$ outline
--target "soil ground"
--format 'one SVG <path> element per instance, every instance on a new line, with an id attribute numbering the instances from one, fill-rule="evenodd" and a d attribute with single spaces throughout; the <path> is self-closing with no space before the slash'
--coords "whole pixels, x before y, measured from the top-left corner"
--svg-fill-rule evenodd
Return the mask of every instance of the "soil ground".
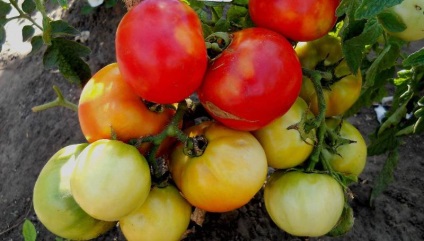
<path id="1" fill-rule="evenodd" d="M 22 223 L 25 217 L 29 219 L 35 224 L 38 234 L 38 240 L 54 240 L 55 236 L 48 232 L 38 220 L 32 208 L 32 192 L 35 180 L 47 160 L 62 147 L 72 144 L 86 142 L 79 128 L 77 114 L 69 109 L 57 108 L 35 113 L 31 112 L 32 107 L 54 99 L 53 85 L 59 86 L 66 98 L 77 104 L 81 89 L 77 86 L 69 83 L 56 71 L 44 69 L 42 65 L 42 52 L 31 56 L 22 55 L 6 45 L 0 56 L 0 241 L 22 240 Z M 400 160 L 394 176 L 394 181 L 381 196 L 376 199 L 374 206 L 370 207 L 368 200 L 372 185 L 384 161 L 385 156 L 377 156 L 369 157 L 365 171 L 360 177 L 360 182 L 351 186 L 354 198 L 351 202 L 355 215 L 355 225 L 349 233 L 339 238 L 324 237 L 311 240 L 326 240 L 413 241 L 424 240 L 424 168 L 423 135 L 405 138 L 400 153 Z M 208 213 L 202 227 L 191 224 L 192 232 L 185 240 L 304 240 L 286 234 L 275 226 L 266 213 L 260 192 L 251 202 L 236 211 L 219 214 Z M 53 8 L 50 15 L 63 18 L 80 31 L 90 31 L 90 37 L 85 44 L 93 51 L 87 59 L 93 74 L 102 67 L 115 61 L 114 50 L 114 34 L 119 21 L 126 10 L 120 2 L 113 8 L 100 7 L 88 15 L 79 15 L 83 1 L 72 1 L 71 7 L 66 13 Z M 363 110 L 350 120 L 366 138 L 378 125 L 373 108 Z M 95 240 L 125 240 L 117 227 Z M 420 43 L 411 48 L 420 48 L 424 45 Z"/>

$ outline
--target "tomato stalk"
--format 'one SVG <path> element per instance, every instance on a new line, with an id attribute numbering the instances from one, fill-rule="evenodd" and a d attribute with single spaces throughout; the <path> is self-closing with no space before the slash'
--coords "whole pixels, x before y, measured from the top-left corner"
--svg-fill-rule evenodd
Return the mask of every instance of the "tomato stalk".
<path id="1" fill-rule="evenodd" d="M 156 157 L 158 151 L 161 143 L 168 137 L 176 137 L 180 141 L 185 143 L 188 142 L 189 137 L 178 127 L 184 115 L 188 108 L 186 101 L 183 101 L 178 104 L 177 110 L 170 123 L 166 127 L 163 131 L 156 135 L 142 137 L 137 139 L 130 140 L 128 143 L 138 148 L 144 143 L 148 142 L 153 144 L 147 156 L 147 160 L 152 169 L 152 175 L 156 180 L 160 180 L 163 174 L 160 169 L 157 162 Z"/>
<path id="2" fill-rule="evenodd" d="M 311 121 L 307 121 L 305 124 L 305 132 L 307 133 L 313 129 L 317 129 L 317 143 L 311 155 L 309 164 L 306 171 L 310 171 L 314 170 L 315 166 L 320 160 L 322 158 L 321 153 L 324 144 L 325 134 L 327 130 L 325 122 L 326 105 L 323 90 L 321 83 L 321 79 L 327 79 L 332 77 L 329 73 L 302 68 L 303 75 L 309 77 L 312 81 L 317 94 L 319 114 Z"/>
<path id="3" fill-rule="evenodd" d="M 78 111 L 78 105 L 75 104 L 65 99 L 60 89 L 55 85 L 54 84 L 53 88 L 57 96 L 58 97 L 54 100 L 38 106 L 33 107 L 32 110 L 33 112 L 37 112 L 49 109 L 50 108 L 62 106 L 72 110 L 76 112 Z"/>

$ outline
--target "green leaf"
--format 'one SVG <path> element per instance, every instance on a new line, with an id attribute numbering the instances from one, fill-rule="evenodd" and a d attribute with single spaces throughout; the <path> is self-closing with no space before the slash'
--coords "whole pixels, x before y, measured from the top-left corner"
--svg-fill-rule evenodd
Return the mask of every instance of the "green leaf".
<path id="1" fill-rule="evenodd" d="M 339 17 L 345 14 L 347 14 L 352 7 L 357 1 L 358 0 L 342 0 L 336 10 L 336 16 Z"/>
<path id="2" fill-rule="evenodd" d="M 31 38 L 31 42 L 32 48 L 31 52 L 28 54 L 30 55 L 34 54 L 40 50 L 44 43 L 42 37 L 43 36 L 35 36 Z"/>
<path id="3" fill-rule="evenodd" d="M 346 60 L 352 72 L 356 72 L 361 64 L 363 58 L 363 54 L 366 46 L 375 43 L 379 37 L 383 32 L 382 26 L 378 23 L 376 19 L 371 19 L 367 21 L 361 34 L 347 40 L 343 42 L 342 49 Z"/>
<path id="4" fill-rule="evenodd" d="M 81 9 L 81 14 L 86 15 L 91 14 L 94 10 L 96 8 L 91 7 L 89 4 L 85 4 Z"/>
<path id="5" fill-rule="evenodd" d="M 85 46 L 73 41 L 62 38 L 53 38 L 52 41 L 52 45 L 48 47 L 44 54 L 43 61 L 45 67 L 50 68 L 58 67 L 58 68 L 61 73 L 66 79 L 72 83 L 77 83 L 82 84 L 86 82 L 91 76 L 91 72 L 89 67 L 87 63 L 80 58 L 90 55 L 90 49 Z"/>
<path id="6" fill-rule="evenodd" d="M 410 55 L 403 61 L 403 65 L 406 66 L 411 66 L 413 67 L 420 66 L 424 65 L 424 48 L 421 48 L 421 49 L 415 52 Z"/>
<path id="7" fill-rule="evenodd" d="M 371 156 L 383 154 L 394 149 L 399 146 L 399 142 L 398 138 L 395 138 L 396 133 L 398 132 L 398 127 L 393 127 L 395 128 L 387 129 L 378 135 L 376 133 L 370 136 L 370 140 L 371 142 L 367 149 L 368 156 Z"/>
<path id="8" fill-rule="evenodd" d="M 362 0 L 362 2 L 358 9 L 356 10 L 355 14 L 355 18 L 360 19 L 364 19 L 374 17 L 385 9 L 401 3 L 404 0 Z"/>
<path id="9" fill-rule="evenodd" d="M 51 25 L 51 33 L 53 37 L 66 36 L 73 36 L 79 34 L 79 31 L 77 30 L 73 27 L 69 25 L 66 21 L 60 20 L 55 20 L 50 23 Z"/>
<path id="10" fill-rule="evenodd" d="M 424 117 L 422 117 L 418 118 L 418 119 L 414 125 L 414 132 L 412 133 L 417 134 L 422 133 L 424 130 Z"/>
<path id="11" fill-rule="evenodd" d="M 400 54 L 400 50 L 399 46 L 395 45 L 388 44 L 385 47 L 378 55 L 366 72 L 366 81 L 363 88 L 367 89 L 370 86 L 374 85 L 375 80 L 378 76 L 379 78 L 380 73 L 396 65 L 396 61 L 398 58 Z"/>
<path id="12" fill-rule="evenodd" d="M 36 9 L 36 5 L 34 1 L 32 0 L 24 0 L 24 2 L 22 4 L 22 9 L 25 13 L 30 14 L 32 14 L 35 10 Z"/>
<path id="13" fill-rule="evenodd" d="M 0 1 L 0 17 L 4 17 L 9 14 L 12 9 L 11 5 L 10 4 L 3 1 Z"/>
<path id="14" fill-rule="evenodd" d="M 394 171 L 398 164 L 399 156 L 397 146 L 391 150 L 388 155 L 387 159 L 384 164 L 382 169 L 378 175 L 374 183 L 370 198 L 370 204 L 372 205 L 376 197 L 380 195 L 388 186 L 394 179 Z"/>
<path id="15" fill-rule="evenodd" d="M 378 135 L 379 135 L 389 128 L 392 128 L 400 123 L 402 119 L 404 119 L 407 113 L 407 109 L 406 106 L 408 103 L 409 102 L 405 102 L 404 104 L 397 108 L 396 109 L 393 114 L 388 117 L 382 124 L 378 131 Z"/>
<path id="16" fill-rule="evenodd" d="M 23 226 L 22 232 L 24 239 L 24 241 L 36 241 L 37 233 L 35 227 L 31 221 L 27 219 L 25 219 Z"/>
<path id="17" fill-rule="evenodd" d="M 35 31 L 34 27 L 33 27 L 30 25 L 25 25 L 22 29 L 22 41 L 24 41 L 24 42 L 30 39 L 33 35 Z"/>
<path id="18" fill-rule="evenodd" d="M 224 18 L 219 19 L 216 23 L 214 28 L 214 32 L 228 32 L 230 30 L 231 26 L 229 21 Z"/>
<path id="19" fill-rule="evenodd" d="M 63 9 L 67 9 L 69 6 L 68 5 L 68 1 L 66 0 L 55 0 Z"/>
<path id="20" fill-rule="evenodd" d="M 247 8 L 239 6 L 233 5 L 228 9 L 227 14 L 227 18 L 230 22 L 232 21 L 237 22 L 239 18 L 246 16 L 248 13 L 248 12 Z"/>
<path id="21" fill-rule="evenodd" d="M 344 235 L 352 229 L 354 224 L 354 213 L 352 208 L 346 203 L 343 210 L 342 214 L 338 222 L 329 233 L 325 234 L 332 237 L 336 237 Z"/>
<path id="22" fill-rule="evenodd" d="M 396 14 L 392 11 L 384 11 L 378 15 L 378 19 L 380 23 L 387 31 L 392 32 L 400 32 L 404 31 L 407 27 L 400 16 Z"/>

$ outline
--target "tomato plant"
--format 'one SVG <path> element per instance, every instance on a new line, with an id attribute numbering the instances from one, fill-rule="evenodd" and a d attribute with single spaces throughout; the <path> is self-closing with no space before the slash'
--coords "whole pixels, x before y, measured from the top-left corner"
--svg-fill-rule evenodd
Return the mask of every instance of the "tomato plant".
<path id="1" fill-rule="evenodd" d="M 77 202 L 89 215 L 101 220 L 112 221 L 116 221 L 125 216 L 140 206 L 146 199 L 149 193 L 151 182 L 150 169 L 145 158 L 138 151 L 135 147 L 116 140 L 109 140 L 103 139 L 92 143 L 83 150 L 78 157 L 76 166 L 72 173 L 70 181 L 72 194 Z"/>
<path id="2" fill-rule="evenodd" d="M 301 42 L 297 44 L 295 50 L 303 67 L 309 69 L 315 69 L 323 71 L 330 70 L 331 76 L 327 79 L 322 79 L 321 83 L 323 87 L 326 106 L 326 116 L 332 116 L 341 115 L 351 107 L 360 96 L 362 84 L 362 77 L 360 72 L 352 73 L 343 57 L 341 44 L 339 39 L 331 35 L 327 35 L 317 40 L 309 42 Z M 317 115 L 319 113 L 317 93 L 313 83 L 309 77 L 304 76 L 300 95 L 310 106 L 313 113 Z"/>
<path id="3" fill-rule="evenodd" d="M 162 104 L 171 104 L 182 100 L 192 94 L 200 85 L 207 66 L 207 54 L 200 21 L 196 14 L 188 5 L 178 0 L 145 0 L 127 12 L 118 25 L 116 36 L 116 58 L 123 77 L 140 97 L 149 101 Z"/>
<path id="4" fill-rule="evenodd" d="M 177 186 L 181 191 L 185 198 L 194 206 L 210 212 L 223 212 L 237 209 L 249 202 L 252 197 L 260 190 L 265 180 L 267 173 L 266 155 L 260 144 L 253 135 L 248 132 L 234 130 L 214 122 L 204 122 L 189 128 L 185 132 L 191 137 L 204 136 L 207 141 L 204 152 L 199 156 L 190 157 L 184 153 L 184 145 L 181 143 L 176 146 L 171 154 L 170 161 L 170 171 Z"/>
<path id="5" fill-rule="evenodd" d="M 336 22 L 337 18 L 335 13 L 340 1 L 338 0 L 306 0 L 302 1 L 282 0 L 260 1 L 262 0 L 249 0 L 249 13 L 254 23 L 259 27 L 267 28 L 273 30 L 294 41 L 309 41 L 317 39 L 325 35 L 332 29 Z"/>
<path id="6" fill-rule="evenodd" d="M 135 211 L 119 220 L 121 230 L 127 240 L 141 241 L 142 240 L 180 240 L 183 234 L 186 230 L 189 224 L 192 211 L 191 210 L 191 205 L 182 197 L 177 188 L 171 185 L 164 187 L 153 187 L 144 203 Z M 165 227 L 167 231 L 163 231 Z"/>
<path id="7" fill-rule="evenodd" d="M 46 163 L 40 173 L 34 185 L 33 202 L 35 212 L 38 218 L 45 227 L 54 234 L 67 239 L 78 240 L 86 240 L 95 238 L 111 229 L 115 224 L 115 222 L 108 222 L 95 219 L 85 212 L 76 202 L 71 192 L 70 181 L 71 175 L 76 165 L 76 160 L 78 156 L 87 146 L 87 144 L 76 144 L 64 147 L 55 153 Z"/>
<path id="8" fill-rule="evenodd" d="M 231 44 L 209 65 L 203 83 L 198 92 L 201 103 L 213 118 L 229 127 L 240 130 L 255 130 L 269 123 L 286 112 L 295 101 L 300 90 L 302 80 L 300 65 L 292 46 L 285 38 L 269 30 L 258 28 L 251 28 L 234 33 Z"/>
<path id="9" fill-rule="evenodd" d="M 296 171 L 290 172 L 279 172 L 273 173 L 267 182 L 264 191 L 264 200 L 266 209 L 273 221 L 282 229 L 288 233 L 296 236 L 317 237 L 327 234 L 338 222 L 343 210 L 345 199 L 343 190 L 339 183 L 329 175 L 316 173 L 305 173 Z"/>
<path id="10" fill-rule="evenodd" d="M 289 127 L 299 123 L 304 119 L 308 117 L 310 118 L 314 116 L 308 109 L 306 102 L 298 97 L 296 101 L 286 113 L 269 124 L 253 132 L 256 138 L 258 139 L 265 151 L 267 158 L 268 165 L 274 168 L 283 169 L 294 167 L 300 164 L 306 160 L 313 150 L 315 138 L 315 132 L 311 131 L 312 138 L 308 138 L 305 132 L 305 137 L 302 137 L 302 134 L 296 128 L 288 129 Z"/>
<path id="11" fill-rule="evenodd" d="M 351 124 L 347 120 L 342 121 L 335 119 L 327 119 L 326 122 L 327 127 L 341 137 L 349 141 L 347 144 L 343 144 L 339 146 L 332 146 L 332 148 L 323 150 L 323 156 L 327 159 L 334 170 L 340 172 L 350 175 L 358 176 L 361 174 L 365 167 L 367 156 L 367 146 L 363 137 L 361 133 Z"/>
<path id="12" fill-rule="evenodd" d="M 78 116 L 81 129 L 88 142 L 93 142 L 102 139 L 112 139 L 112 133 L 116 133 L 116 138 L 125 142 L 137 137 L 156 134 L 163 130 L 170 120 L 174 112 L 173 110 L 166 108 L 160 112 L 151 111 L 146 105 L 134 92 L 131 88 L 124 80 L 116 63 L 112 63 L 99 70 L 87 83 L 82 90 L 78 107 Z"/>
<path id="13" fill-rule="evenodd" d="M 388 9 L 382 14 L 380 15 L 380 19 L 388 32 L 392 35 L 406 41 L 416 41 L 424 38 L 424 2 L 419 0 L 405 0 L 400 3 Z M 398 23 L 403 26 L 399 29 L 391 29 L 392 26 L 386 26 L 390 23 L 385 22 L 387 14 L 391 14 L 395 16 L 392 17 L 401 23 Z"/>

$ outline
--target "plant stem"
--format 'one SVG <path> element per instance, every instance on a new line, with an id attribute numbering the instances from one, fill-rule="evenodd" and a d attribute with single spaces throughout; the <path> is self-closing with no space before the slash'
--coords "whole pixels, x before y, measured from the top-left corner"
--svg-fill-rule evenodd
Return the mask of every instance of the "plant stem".
<path id="1" fill-rule="evenodd" d="M 16 0 L 9 0 L 10 4 L 18 11 L 19 15 L 19 16 L 14 17 L 9 19 L 9 20 L 17 18 L 24 18 L 31 22 L 32 24 L 41 30 L 43 30 L 43 29 L 40 25 L 36 23 L 34 19 L 30 18 L 32 17 L 30 16 L 23 11 L 22 10 L 19 6 Z"/>
<path id="2" fill-rule="evenodd" d="M 64 98 L 62 93 L 58 87 L 54 85 L 53 88 L 57 96 L 58 97 L 54 100 L 50 102 L 37 106 L 33 107 L 32 110 L 33 112 L 37 112 L 45 110 L 51 108 L 60 106 L 65 107 L 74 111 L 78 111 L 78 105 L 75 104 L 69 101 Z"/>

